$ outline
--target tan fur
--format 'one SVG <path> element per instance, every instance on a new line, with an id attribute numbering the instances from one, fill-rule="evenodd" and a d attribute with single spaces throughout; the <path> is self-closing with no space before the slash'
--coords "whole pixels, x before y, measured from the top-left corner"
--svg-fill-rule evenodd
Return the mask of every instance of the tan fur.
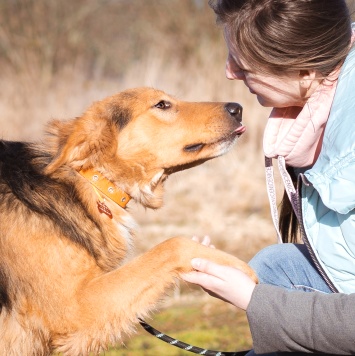
<path id="1" fill-rule="evenodd" d="M 240 268 L 255 278 L 253 271 L 242 261 L 221 251 L 209 248 L 183 237 L 175 237 L 165 241 L 124 265 L 124 260 L 131 249 L 135 225 L 130 213 L 107 198 L 106 203 L 113 215 L 113 220 L 97 210 L 97 196 L 89 182 L 77 173 L 80 169 L 94 168 L 144 206 L 158 209 L 162 204 L 163 184 L 169 174 L 198 164 L 227 152 L 237 138 L 235 131 L 241 124 L 225 110 L 225 103 L 191 103 L 179 101 L 163 92 L 148 88 L 140 88 L 123 92 L 93 104 L 81 117 L 67 121 L 52 121 L 49 126 L 49 135 L 43 145 L 25 145 L 20 149 L 7 142 L 3 142 L 0 151 L 0 339 L 0 355 L 48 355 L 55 351 L 71 356 L 95 354 L 106 349 L 108 345 L 120 343 L 124 335 L 132 333 L 138 317 L 144 317 L 155 308 L 157 302 L 180 274 L 191 270 L 190 262 L 193 257 L 207 258 L 216 262 Z M 204 144 L 196 151 L 186 150 L 187 145 Z M 20 168 L 8 179 L 13 165 Z M 171 104 L 168 108 L 161 107 L 160 102 Z M 8 150 L 16 158 L 8 158 Z"/>

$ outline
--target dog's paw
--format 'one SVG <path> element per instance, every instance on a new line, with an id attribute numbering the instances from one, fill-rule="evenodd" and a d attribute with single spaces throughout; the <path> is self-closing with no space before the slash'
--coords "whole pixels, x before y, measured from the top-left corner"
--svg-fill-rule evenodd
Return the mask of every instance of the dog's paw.
<path id="1" fill-rule="evenodd" d="M 190 272 L 192 270 L 191 261 L 194 258 L 201 258 L 209 260 L 219 264 L 234 267 L 240 269 L 256 282 L 258 281 L 256 274 L 247 263 L 232 255 L 217 249 L 210 247 L 210 240 L 206 238 L 204 244 L 195 239 L 191 239 L 184 237 L 175 237 L 170 239 L 169 239 L 160 244 L 160 247 L 169 251 L 170 258 L 168 263 L 174 266 L 174 268 L 177 272 L 182 273 Z"/>

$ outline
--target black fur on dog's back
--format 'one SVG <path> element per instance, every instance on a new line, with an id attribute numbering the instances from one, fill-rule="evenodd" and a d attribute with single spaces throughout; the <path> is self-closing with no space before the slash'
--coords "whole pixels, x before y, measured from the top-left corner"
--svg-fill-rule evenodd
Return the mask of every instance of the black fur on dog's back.
<path id="1" fill-rule="evenodd" d="M 0 263 L 0 314 L 3 306 L 7 308 L 7 309 L 11 309 L 11 302 L 10 297 L 8 291 L 8 281 L 6 277 L 6 275 L 3 270 L 3 268 Z"/>
<path id="2" fill-rule="evenodd" d="M 38 214 L 51 221 L 53 225 L 53 229 L 60 229 L 62 235 L 68 237 L 74 242 L 85 248 L 93 257 L 97 258 L 97 252 L 91 241 L 88 237 L 95 231 L 101 236 L 102 232 L 100 226 L 84 207 L 82 202 L 79 198 L 75 186 L 65 181 L 53 178 L 43 173 L 45 167 L 51 159 L 50 155 L 46 152 L 39 149 L 34 145 L 21 142 L 0 141 L 0 194 L 1 198 L 0 205 L 6 205 L 2 211 L 14 211 L 21 210 L 21 214 Z M 70 205 L 71 213 L 67 215 L 67 210 Z"/>

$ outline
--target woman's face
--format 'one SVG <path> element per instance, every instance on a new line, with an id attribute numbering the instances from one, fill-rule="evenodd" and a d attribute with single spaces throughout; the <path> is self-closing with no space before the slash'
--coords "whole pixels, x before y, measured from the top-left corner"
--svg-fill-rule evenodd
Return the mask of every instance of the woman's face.
<path id="1" fill-rule="evenodd" d="M 236 47 L 230 40 L 227 30 L 225 34 L 226 41 L 229 53 L 226 64 L 226 77 L 231 80 L 243 80 L 244 84 L 248 87 L 251 93 L 256 95 L 259 102 L 262 106 L 269 107 L 279 107 L 300 106 L 304 106 L 307 99 L 304 90 L 300 85 L 300 76 L 299 71 L 287 75 L 283 74 L 278 77 L 255 72 L 248 65 L 248 63 L 244 63 L 240 56 Z"/>

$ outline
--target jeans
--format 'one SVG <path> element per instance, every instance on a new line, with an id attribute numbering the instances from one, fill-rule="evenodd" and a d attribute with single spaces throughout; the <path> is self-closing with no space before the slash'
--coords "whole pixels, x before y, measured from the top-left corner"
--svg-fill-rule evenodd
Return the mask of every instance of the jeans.
<path id="1" fill-rule="evenodd" d="M 282 244 L 272 245 L 263 249 L 251 260 L 249 264 L 256 272 L 259 279 L 259 283 L 264 283 L 283 287 L 290 290 L 301 290 L 307 292 L 320 291 L 326 293 L 332 292 L 318 272 L 305 245 L 301 244 Z M 279 352 L 278 353 L 262 354 L 265 356 L 308 355 L 310 354 L 296 352 L 290 353 Z M 252 356 L 257 355 L 251 350 L 246 356 Z"/>

